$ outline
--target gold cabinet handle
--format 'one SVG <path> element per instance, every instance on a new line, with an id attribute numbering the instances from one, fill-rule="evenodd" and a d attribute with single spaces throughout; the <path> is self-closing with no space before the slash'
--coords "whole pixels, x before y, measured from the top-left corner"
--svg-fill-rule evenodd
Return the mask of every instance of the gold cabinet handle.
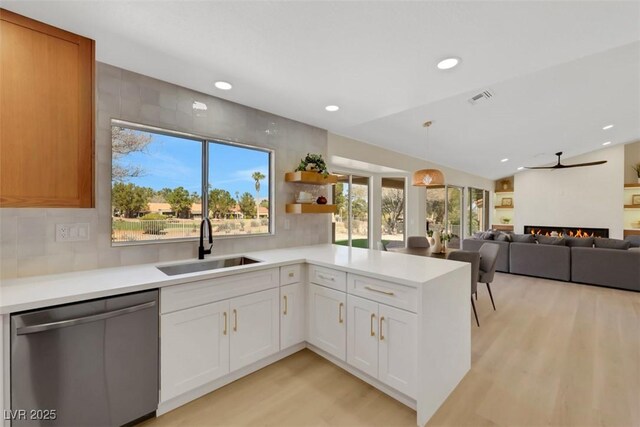
<path id="1" fill-rule="evenodd" d="M 234 324 L 233 331 L 237 331 L 238 326 L 238 322 L 237 311 L 236 309 L 233 310 L 234 318 Z"/>
<path id="2" fill-rule="evenodd" d="M 383 326 L 384 316 L 381 316 L 380 319 L 379 329 L 379 333 L 380 339 L 381 341 L 385 339 L 384 337 L 383 330 Z"/>
<path id="3" fill-rule="evenodd" d="M 342 310 L 344 306 L 344 303 L 341 302 L 339 305 L 339 323 L 343 323 L 344 321 L 344 320 L 342 316 Z"/>
<path id="4" fill-rule="evenodd" d="M 224 320 L 224 324 L 223 335 L 227 335 L 227 312 L 224 312 L 223 314 Z"/>
<path id="5" fill-rule="evenodd" d="M 375 336 L 374 325 L 375 318 L 375 314 L 373 312 L 371 315 L 371 319 L 370 326 L 371 330 L 370 332 L 371 336 Z"/>
<path id="6" fill-rule="evenodd" d="M 318 272 L 318 277 L 324 280 L 335 281 L 335 278 L 333 277 L 328 277 L 323 275 L 319 273 Z"/>
<path id="7" fill-rule="evenodd" d="M 294 278 L 294 272 L 289 272 L 288 275 L 288 277 L 292 278 L 293 276 Z"/>
<path id="8" fill-rule="evenodd" d="M 380 293 L 391 296 L 395 295 L 395 293 L 391 291 L 382 290 L 373 288 L 374 287 L 366 286 L 364 288 L 371 291 Z"/>
<path id="9" fill-rule="evenodd" d="M 288 311 L 288 299 L 286 295 L 282 298 L 284 298 L 284 310 L 283 314 L 286 315 L 287 315 Z"/>

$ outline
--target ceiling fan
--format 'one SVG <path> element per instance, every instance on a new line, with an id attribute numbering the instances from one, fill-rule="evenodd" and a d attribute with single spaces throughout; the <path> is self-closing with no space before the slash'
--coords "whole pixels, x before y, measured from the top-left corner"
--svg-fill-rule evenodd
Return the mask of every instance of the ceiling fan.
<path id="1" fill-rule="evenodd" d="M 607 163 L 607 160 L 603 160 L 599 161 L 567 165 L 561 164 L 561 157 L 564 152 L 558 152 L 554 154 L 559 158 L 557 164 L 552 166 L 538 167 L 526 167 L 526 169 L 557 169 L 568 168 L 581 167 L 598 165 L 602 164 Z"/>

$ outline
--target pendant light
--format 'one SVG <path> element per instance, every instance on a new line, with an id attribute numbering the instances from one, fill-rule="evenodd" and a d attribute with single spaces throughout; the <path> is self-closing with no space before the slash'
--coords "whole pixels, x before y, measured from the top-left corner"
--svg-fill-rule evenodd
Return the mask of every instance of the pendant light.
<path id="1" fill-rule="evenodd" d="M 440 187 L 445 185 L 445 181 L 443 173 L 437 169 L 422 169 L 414 172 L 412 178 L 412 186 L 436 187 Z M 423 125 L 423 127 L 427 128 L 427 145 L 428 141 L 429 128 L 432 124 L 432 121 L 426 121 Z"/>

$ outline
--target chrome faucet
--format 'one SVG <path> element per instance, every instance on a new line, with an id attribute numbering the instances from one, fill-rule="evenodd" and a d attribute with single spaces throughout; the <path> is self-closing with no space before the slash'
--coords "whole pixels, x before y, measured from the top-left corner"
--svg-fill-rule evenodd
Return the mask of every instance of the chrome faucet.
<path id="1" fill-rule="evenodd" d="M 211 221 L 207 218 L 202 220 L 200 227 L 200 236 L 198 252 L 198 259 L 204 259 L 205 254 L 211 254 L 213 245 L 212 230 Z M 208 250 L 204 248 L 204 226 L 206 222 L 208 229 L 208 238 L 210 246 Z"/>

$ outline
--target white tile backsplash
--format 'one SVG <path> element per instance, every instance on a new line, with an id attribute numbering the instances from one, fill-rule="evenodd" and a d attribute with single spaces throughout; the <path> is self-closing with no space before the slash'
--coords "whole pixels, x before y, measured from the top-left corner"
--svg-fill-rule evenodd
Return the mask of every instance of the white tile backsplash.
<path id="1" fill-rule="evenodd" d="M 111 247 L 110 189 L 111 175 L 111 118 L 118 119 L 258 145 L 275 149 L 276 235 L 215 240 L 213 253 L 217 255 L 328 242 L 330 230 L 330 217 L 326 215 L 288 215 L 291 225 L 289 230 L 284 230 L 284 206 L 299 189 L 296 185 L 283 183 L 284 173 L 293 169 L 308 152 L 327 154 L 327 131 L 257 110 L 104 64 L 97 63 L 96 178 L 96 209 L 68 209 L 0 208 L 0 279 L 154 262 L 163 262 L 197 257 L 197 242 Z M 83 242 L 55 242 L 55 227 L 56 223 L 90 223 L 90 240 Z M 209 109 L 205 112 L 194 112 L 192 105 L 194 100 L 205 103 Z"/>

